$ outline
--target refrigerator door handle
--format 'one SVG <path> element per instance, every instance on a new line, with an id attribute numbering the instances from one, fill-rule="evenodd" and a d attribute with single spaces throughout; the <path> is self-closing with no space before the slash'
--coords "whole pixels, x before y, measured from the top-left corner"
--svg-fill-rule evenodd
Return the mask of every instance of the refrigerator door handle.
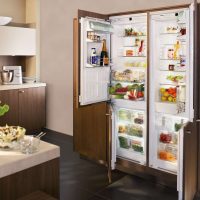
<path id="1" fill-rule="evenodd" d="M 185 133 L 187 134 L 191 134 L 193 133 L 189 130 L 186 130 Z"/>
<path id="2" fill-rule="evenodd" d="M 200 119 L 197 119 L 196 122 L 200 122 Z"/>

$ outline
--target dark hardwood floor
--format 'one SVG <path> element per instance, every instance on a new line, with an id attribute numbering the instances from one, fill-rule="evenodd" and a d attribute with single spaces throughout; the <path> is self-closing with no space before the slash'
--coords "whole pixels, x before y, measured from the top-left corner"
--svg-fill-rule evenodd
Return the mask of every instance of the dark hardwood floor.
<path id="1" fill-rule="evenodd" d="M 113 179 L 113 183 L 109 185 L 107 177 L 107 169 L 103 166 L 96 164 L 84 159 L 80 159 L 79 154 L 73 152 L 73 138 L 64 134 L 58 133 L 51 131 L 45 130 L 47 133 L 43 140 L 57 145 L 61 148 L 60 171 L 60 192 L 61 200 L 176 200 L 178 199 L 176 191 L 169 188 L 164 187 L 160 185 L 156 185 L 152 183 L 137 177 L 125 174 L 116 170 L 112 174 Z"/>

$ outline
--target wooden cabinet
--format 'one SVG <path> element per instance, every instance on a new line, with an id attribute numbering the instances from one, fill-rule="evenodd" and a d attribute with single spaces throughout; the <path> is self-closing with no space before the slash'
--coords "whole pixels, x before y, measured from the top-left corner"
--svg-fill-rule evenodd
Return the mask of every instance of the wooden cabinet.
<path id="1" fill-rule="evenodd" d="M 0 26 L 0 55 L 7 55 L 32 56 L 36 55 L 36 30 L 31 28 L 14 27 L 8 26 Z"/>
<path id="2" fill-rule="evenodd" d="M 43 127 L 45 126 L 45 87 L 34 87 L 36 88 L 31 88 L 15 90 L 10 90 L 0 91 L 0 100 L 2 104 L 7 103 L 10 107 L 10 108 L 9 112 L 4 115 L 6 116 L 1 117 L 0 120 L 0 125 L 3 126 L 6 124 L 11 125 L 18 125 L 23 127 L 26 128 L 28 134 L 39 130 Z"/>

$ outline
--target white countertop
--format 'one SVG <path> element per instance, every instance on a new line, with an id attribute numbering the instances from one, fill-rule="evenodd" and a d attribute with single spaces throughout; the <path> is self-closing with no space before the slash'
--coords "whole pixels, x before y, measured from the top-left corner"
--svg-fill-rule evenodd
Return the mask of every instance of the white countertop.
<path id="1" fill-rule="evenodd" d="M 35 83 L 24 83 L 20 85 L 0 85 L 0 90 L 9 90 L 18 89 L 22 89 L 36 87 L 45 87 L 46 85 L 46 83 L 41 83 L 37 82 Z"/>
<path id="2" fill-rule="evenodd" d="M 8 151 L 0 150 L 0 178 L 10 175 L 23 170 L 40 164 L 51 160 L 56 158 L 60 157 L 60 149 L 58 146 L 45 142 L 41 141 L 40 143 L 39 150 L 38 152 L 31 154 L 26 155 L 18 151 Z"/>

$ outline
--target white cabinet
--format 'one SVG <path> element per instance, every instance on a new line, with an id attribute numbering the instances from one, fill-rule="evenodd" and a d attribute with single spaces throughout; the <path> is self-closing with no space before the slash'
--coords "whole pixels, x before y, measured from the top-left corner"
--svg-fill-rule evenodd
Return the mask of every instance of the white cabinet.
<path id="1" fill-rule="evenodd" d="M 32 56 L 36 55 L 36 30 L 32 28 L 13 27 L 7 26 L 0 26 L 0 55 L 4 55 L 7 56 L 11 55 L 11 56 L 15 55 L 22 56 Z"/>

